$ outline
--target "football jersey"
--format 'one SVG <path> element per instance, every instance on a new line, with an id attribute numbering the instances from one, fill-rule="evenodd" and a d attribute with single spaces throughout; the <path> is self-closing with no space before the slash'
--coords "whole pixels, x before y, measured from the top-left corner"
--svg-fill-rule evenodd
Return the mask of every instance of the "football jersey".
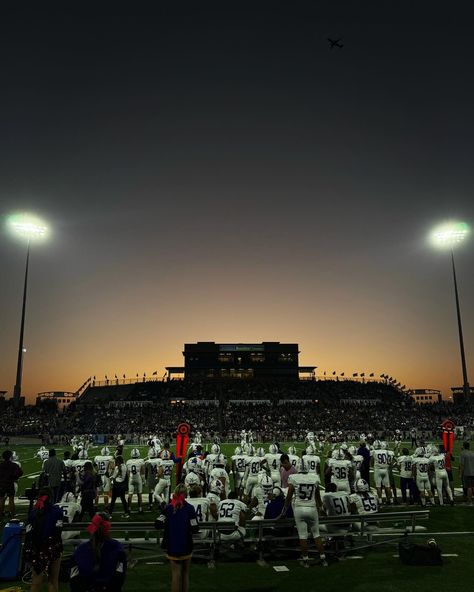
<path id="1" fill-rule="evenodd" d="M 348 480 L 349 476 L 349 470 L 351 466 L 351 461 L 347 460 L 330 459 L 327 464 L 331 467 L 333 479 L 339 481 L 344 481 Z"/>
<path id="2" fill-rule="evenodd" d="M 80 515 L 82 508 L 80 503 L 76 502 L 62 503 L 60 502 L 55 505 L 62 509 L 63 513 L 63 518 L 65 522 L 69 523 L 73 522 L 76 515 Z"/>
<path id="3" fill-rule="evenodd" d="M 247 455 L 241 454 L 239 455 L 233 455 L 231 458 L 233 462 L 235 465 L 236 471 L 240 473 L 244 473 L 247 459 Z"/>
<path id="4" fill-rule="evenodd" d="M 269 501 L 269 494 L 271 494 L 273 490 L 273 482 L 269 485 L 258 484 L 253 490 L 253 495 L 257 500 L 258 504 L 257 507 L 260 514 L 264 515 L 266 506 Z"/>
<path id="5" fill-rule="evenodd" d="M 163 469 L 163 478 L 170 481 L 172 473 L 174 465 L 174 461 L 170 459 L 168 460 L 159 459 L 158 467 L 162 467 Z"/>
<path id="6" fill-rule="evenodd" d="M 432 455 L 428 460 L 429 463 L 434 465 L 434 468 L 436 473 L 443 473 L 446 471 L 445 460 L 445 454 L 443 453 L 439 453 L 441 454 Z"/>
<path id="7" fill-rule="evenodd" d="M 87 461 L 88 463 L 88 459 L 78 459 L 73 461 L 73 466 L 76 472 L 79 476 L 83 476 L 84 466 Z"/>
<path id="8" fill-rule="evenodd" d="M 374 459 L 374 468 L 380 469 L 384 469 L 388 468 L 389 460 L 389 454 L 387 450 L 378 449 L 373 451 L 372 455 Z"/>
<path id="9" fill-rule="evenodd" d="M 368 514 L 376 513 L 378 510 L 378 498 L 374 495 L 369 492 L 364 495 L 356 493 L 350 495 L 349 498 L 351 503 L 355 504 L 357 510 L 357 514 L 363 515 Z"/>
<path id="10" fill-rule="evenodd" d="M 135 476 L 140 475 L 145 463 L 144 459 L 138 458 L 136 459 L 128 459 L 125 464 L 126 464 L 127 470 L 129 474 L 132 478 Z"/>
<path id="11" fill-rule="evenodd" d="M 209 499 L 205 497 L 201 497 L 197 498 L 187 498 L 187 502 L 191 504 L 195 510 L 198 523 L 207 522 L 208 520 L 209 512 L 209 508 L 211 503 Z"/>
<path id="12" fill-rule="evenodd" d="M 229 476 L 227 472 L 224 468 L 216 467 L 211 470 L 210 474 L 210 478 L 211 480 L 215 479 L 219 479 L 220 480 L 225 479 L 226 487 L 227 488 L 229 484 Z"/>
<path id="13" fill-rule="evenodd" d="M 408 455 L 404 455 L 397 458 L 397 463 L 400 467 L 400 477 L 405 478 L 412 478 L 412 465 L 413 461 L 412 456 Z"/>
<path id="14" fill-rule="evenodd" d="M 47 450 L 39 450 L 37 453 L 38 458 L 42 461 L 44 461 L 48 459 L 49 457 L 49 451 Z"/>
<path id="15" fill-rule="evenodd" d="M 296 470 L 298 470 L 298 466 L 300 459 L 297 455 L 289 454 L 289 462 L 294 466 Z"/>
<path id="16" fill-rule="evenodd" d="M 320 464 L 320 457 L 316 455 L 305 454 L 302 458 L 307 468 L 308 472 L 309 473 L 313 473 L 317 475 L 319 477 L 318 471 L 318 467 Z"/>
<path id="17" fill-rule="evenodd" d="M 318 477 L 313 473 L 298 473 L 289 475 L 288 480 L 288 484 L 294 486 L 294 494 L 292 502 L 294 506 L 307 506 L 311 507 L 315 506 L 316 492 L 318 485 Z"/>
<path id="18" fill-rule="evenodd" d="M 276 454 L 268 453 L 266 454 L 265 454 L 264 458 L 267 462 L 269 468 L 272 473 L 279 472 L 280 466 L 280 460 L 281 454 L 277 453 Z"/>
<path id="19" fill-rule="evenodd" d="M 322 500 L 326 509 L 328 516 L 342 516 L 350 514 L 350 510 L 349 497 L 347 493 L 343 492 L 329 492 L 324 494 Z"/>
<path id="20" fill-rule="evenodd" d="M 429 462 L 427 458 L 423 456 L 424 457 L 414 457 L 412 461 L 412 466 L 416 466 L 417 474 L 417 475 L 421 476 L 425 476 L 428 474 Z"/>
<path id="21" fill-rule="evenodd" d="M 361 467 L 364 461 L 364 457 L 362 455 L 356 454 L 357 455 L 353 455 L 353 462 L 355 471 L 359 471 L 360 473 Z"/>
<path id="22" fill-rule="evenodd" d="M 261 469 L 261 464 L 262 458 L 257 456 L 252 456 L 254 457 L 247 456 L 246 461 L 246 467 L 248 467 L 248 476 L 251 477 L 257 477 Z"/>
<path id="23" fill-rule="evenodd" d="M 218 522 L 232 522 L 238 526 L 240 517 L 240 512 L 247 512 L 247 507 L 244 503 L 237 499 L 226 499 L 219 502 L 218 509 Z"/>
<path id="24" fill-rule="evenodd" d="M 158 467 L 161 461 L 162 460 L 157 458 L 153 458 L 145 461 L 145 466 L 149 473 L 150 471 L 152 475 L 152 476 L 156 478 L 158 470 Z"/>
<path id="25" fill-rule="evenodd" d="M 113 457 L 109 455 L 103 456 L 99 455 L 94 458 L 94 462 L 97 468 L 97 473 L 102 476 L 107 474 L 109 469 L 109 464 L 113 459 Z"/>

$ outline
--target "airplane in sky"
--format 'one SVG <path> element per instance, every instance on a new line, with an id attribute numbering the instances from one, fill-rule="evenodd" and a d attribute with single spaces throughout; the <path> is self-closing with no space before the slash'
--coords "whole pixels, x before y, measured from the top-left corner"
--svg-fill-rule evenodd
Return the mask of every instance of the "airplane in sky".
<path id="1" fill-rule="evenodd" d="M 329 49 L 333 49 L 334 47 L 343 48 L 343 44 L 339 42 L 343 41 L 342 40 L 342 38 L 339 38 L 335 40 L 328 38 L 327 39 L 330 45 Z"/>

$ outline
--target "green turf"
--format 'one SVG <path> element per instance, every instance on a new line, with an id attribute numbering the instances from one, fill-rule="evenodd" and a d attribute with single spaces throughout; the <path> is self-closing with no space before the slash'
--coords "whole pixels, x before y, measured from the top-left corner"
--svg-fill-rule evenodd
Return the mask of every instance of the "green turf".
<path id="1" fill-rule="evenodd" d="M 296 560 L 269 560 L 267 567 L 260 567 L 254 562 L 236 562 L 218 561 L 216 569 L 208 569 L 205 563 L 194 562 L 191 569 L 191 591 L 202 592 L 217 590 L 248 592 L 271 592 L 298 590 L 302 592 L 343 590 L 347 589 L 358 591 L 431 592 L 434 588 L 443 590 L 470 589 L 473 571 L 474 541 L 473 535 L 436 537 L 443 552 L 457 554 L 457 557 L 446 557 L 442 567 L 410 567 L 402 565 L 396 556 L 397 548 L 395 543 L 356 553 L 364 558 L 332 563 L 326 570 L 315 563 L 305 571 Z M 134 551 L 132 556 L 139 561 L 129 571 L 124 591 L 169 590 L 169 566 L 162 559 L 161 550 L 151 547 L 147 550 Z M 459 505 L 452 508 L 448 506 L 430 508 L 430 521 L 426 524 L 430 532 L 459 532 L 474 531 L 474 508 Z M 20 483 L 20 494 L 32 481 L 31 477 L 39 473 L 41 462 L 32 458 L 38 447 L 23 446 L 15 448 L 20 457 L 25 474 Z M 141 516 L 133 515 L 133 520 L 151 521 L 155 515 L 149 512 Z M 288 566 L 289 572 L 279 573 L 273 570 L 274 564 Z M 223 451 L 228 455 L 232 454 L 235 445 L 223 445 Z M 454 463 L 455 485 L 459 486 L 457 463 Z M 456 443 L 454 454 L 458 459 L 460 443 Z M 89 456 L 93 456 L 101 450 L 97 447 L 91 450 Z M 425 542 L 427 536 L 420 534 L 418 542 Z M 67 584 L 60 584 L 61 592 L 68 590 Z M 19 507 L 20 518 L 24 518 L 24 508 Z M 127 446 L 124 454 L 128 458 L 131 446 Z M 139 447 L 145 456 L 147 447 Z M 29 590 L 24 584 L 21 590 Z M 304 447 L 300 443 L 299 452 Z M 160 564 L 146 565 L 151 562 Z"/>

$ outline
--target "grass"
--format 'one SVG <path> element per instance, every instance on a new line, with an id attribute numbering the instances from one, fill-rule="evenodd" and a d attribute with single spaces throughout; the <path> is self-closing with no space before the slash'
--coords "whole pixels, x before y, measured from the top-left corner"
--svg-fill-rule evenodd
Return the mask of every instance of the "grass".
<path id="1" fill-rule="evenodd" d="M 269 559 L 267 567 L 260 567 L 253 561 L 218 561 L 215 569 L 208 569 L 207 564 L 194 561 L 191 570 L 191 592 L 210 592 L 214 590 L 234 592 L 274 592 L 296 590 L 304 592 L 321 591 L 329 592 L 348 588 L 356 592 L 388 591 L 405 592 L 431 592 L 433 588 L 449 590 L 456 588 L 469 589 L 472 578 L 472 558 L 474 554 L 474 536 L 467 534 L 459 536 L 436 536 L 443 553 L 456 554 L 456 557 L 446 557 L 442 567 L 414 567 L 402 565 L 398 559 L 396 542 L 356 553 L 364 558 L 331 563 L 328 569 L 319 567 L 316 562 L 308 569 L 303 569 L 295 559 Z M 154 591 L 169 590 L 169 567 L 163 559 L 161 550 L 150 548 L 146 550 L 133 550 L 132 557 L 138 561 L 129 571 L 124 592 L 142 592 L 149 589 Z M 459 532 L 474 531 L 474 508 L 463 506 L 430 508 L 430 519 L 427 524 L 429 532 Z M 20 481 L 20 495 L 32 482 L 32 477 L 38 474 L 41 466 L 40 461 L 33 458 L 36 447 L 24 446 L 15 448 L 20 457 L 25 475 Z M 132 520 L 152 521 L 154 517 L 152 511 L 141 515 L 133 515 Z M 223 450 L 229 457 L 233 452 L 234 445 L 223 445 Z M 273 565 L 285 565 L 289 572 L 275 572 Z M 25 508 L 21 505 L 18 509 L 21 518 L 25 518 Z M 458 471 L 455 467 L 455 486 L 459 487 Z M 94 456 L 100 451 L 100 447 L 91 450 L 89 456 Z M 60 591 L 64 592 L 69 589 L 67 584 L 61 584 Z M 417 542 L 426 542 L 426 535 L 421 534 Z M 459 444 L 456 443 L 454 454 L 459 458 Z M 131 446 L 127 446 L 125 455 L 128 459 Z M 145 456 L 147 447 L 139 447 Z M 24 585 L 19 589 L 27 591 L 28 586 Z M 58 448 L 58 455 L 62 449 Z"/>

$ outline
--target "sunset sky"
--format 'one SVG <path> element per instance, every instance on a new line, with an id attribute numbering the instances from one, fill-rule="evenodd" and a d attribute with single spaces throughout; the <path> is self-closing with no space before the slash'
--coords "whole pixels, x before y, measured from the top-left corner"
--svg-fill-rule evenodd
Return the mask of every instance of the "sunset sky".
<path id="1" fill-rule="evenodd" d="M 26 245 L 7 231 L 6 217 L 17 210 L 34 211 L 50 226 L 49 239 L 32 247 L 25 339 L 23 393 L 31 400 L 41 390 L 76 390 L 88 376 L 164 373 L 164 365 L 181 365 L 184 342 L 296 342 L 301 346 L 300 364 L 318 365 L 318 372 L 386 372 L 412 388 L 436 388 L 448 395 L 450 386 L 462 384 L 453 289 L 449 253 L 434 250 L 426 238 L 433 226 L 448 219 L 474 221 L 474 88 L 471 2 L 329 1 L 313 2 L 180 2 L 77 5 L 75 10 L 65 3 L 60 13 L 11 5 L 0 8 L 0 214 L 3 218 L 0 233 L 0 389 L 12 393 L 15 377 Z M 474 233 L 456 252 L 468 371 L 474 384 Z M 327 38 L 342 38 L 343 48 L 329 49 Z"/>

